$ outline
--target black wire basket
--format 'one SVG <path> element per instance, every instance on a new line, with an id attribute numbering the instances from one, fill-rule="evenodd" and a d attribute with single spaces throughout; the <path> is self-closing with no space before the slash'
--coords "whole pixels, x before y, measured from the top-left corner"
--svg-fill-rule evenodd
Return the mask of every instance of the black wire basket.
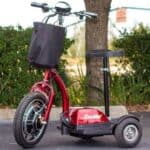
<path id="1" fill-rule="evenodd" d="M 28 59 L 30 63 L 31 64 L 39 68 L 45 68 L 49 69 L 50 68 L 54 68 L 59 64 L 60 58 L 64 45 L 65 32 L 65 28 L 62 27 L 49 24 L 47 24 L 39 22 L 34 22 L 34 26 L 32 36 L 30 45 L 29 50 Z"/>

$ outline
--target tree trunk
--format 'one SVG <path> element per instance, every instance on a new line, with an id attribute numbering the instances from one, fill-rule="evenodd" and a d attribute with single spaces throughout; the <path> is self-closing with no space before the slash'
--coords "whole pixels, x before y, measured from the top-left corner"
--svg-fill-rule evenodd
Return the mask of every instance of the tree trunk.
<path id="1" fill-rule="evenodd" d="M 111 2 L 111 0 L 84 0 L 85 2 L 87 12 L 88 11 L 94 12 L 98 14 L 98 18 L 95 20 L 87 20 L 86 25 L 86 31 L 85 35 L 86 39 L 86 51 L 90 50 L 99 49 L 107 49 L 107 43 L 108 19 Z M 87 73 L 88 81 L 88 86 L 89 86 L 87 98 L 89 104 L 97 104 L 98 101 L 96 101 L 101 99 L 102 93 L 100 92 L 103 88 L 102 84 L 103 82 L 103 72 L 99 70 L 102 68 L 102 58 L 92 58 L 88 60 L 86 60 Z"/>

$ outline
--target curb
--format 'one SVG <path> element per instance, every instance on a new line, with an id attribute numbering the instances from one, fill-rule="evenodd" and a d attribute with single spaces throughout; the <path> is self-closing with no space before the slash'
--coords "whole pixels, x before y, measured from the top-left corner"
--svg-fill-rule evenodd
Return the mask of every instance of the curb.
<path id="1" fill-rule="evenodd" d="M 12 109 L 6 108 L 4 109 L 0 109 L 0 122 L 11 122 L 13 120 L 15 113 L 16 109 Z M 115 118 L 120 117 L 120 116 L 128 114 L 128 112 L 126 108 L 127 107 L 120 105 L 122 106 L 110 106 L 110 117 Z M 60 107 L 55 107 L 54 109 L 53 107 L 50 115 L 50 120 L 55 121 L 59 120 L 60 116 L 61 111 L 62 113 L 62 108 Z M 104 112 L 104 107 L 102 106 L 99 107 L 95 106 L 96 107 L 92 107 L 90 108 L 95 108 L 99 109 Z"/>

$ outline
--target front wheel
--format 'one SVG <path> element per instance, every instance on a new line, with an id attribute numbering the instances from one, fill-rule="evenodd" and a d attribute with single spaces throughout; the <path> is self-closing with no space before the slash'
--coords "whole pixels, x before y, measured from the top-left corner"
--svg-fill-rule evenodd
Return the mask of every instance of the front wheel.
<path id="1" fill-rule="evenodd" d="M 45 112 L 45 108 L 48 102 L 47 98 L 42 94 L 38 92 L 34 92 L 30 93 L 22 99 L 22 100 L 17 109 L 14 119 L 13 126 L 14 136 L 17 143 L 24 148 L 30 148 L 34 146 L 40 141 L 45 131 L 47 124 L 45 124 L 42 120 L 43 117 Z"/>
<path id="2" fill-rule="evenodd" d="M 141 125 L 138 120 L 137 120 L 133 118 L 128 118 L 124 120 L 119 124 L 118 124 L 115 130 L 115 135 L 116 139 L 118 142 L 118 143 L 121 147 L 125 147 L 129 148 L 134 147 L 140 142 L 142 135 L 142 129 Z"/>

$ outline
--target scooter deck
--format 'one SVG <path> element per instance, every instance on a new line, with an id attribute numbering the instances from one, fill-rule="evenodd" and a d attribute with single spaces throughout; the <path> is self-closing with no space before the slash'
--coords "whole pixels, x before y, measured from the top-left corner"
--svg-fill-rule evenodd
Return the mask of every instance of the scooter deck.
<path id="1" fill-rule="evenodd" d="M 92 124 L 78 125 L 72 125 L 67 122 L 66 121 L 65 119 L 61 119 L 62 123 L 62 128 L 61 126 L 62 132 L 62 134 L 68 134 L 72 136 L 81 137 L 91 137 L 107 135 L 112 135 L 114 134 L 114 130 L 116 126 L 124 120 L 128 118 L 133 118 L 137 120 L 139 120 L 136 116 L 132 115 L 125 115 L 118 118 L 112 119 L 110 121 L 106 122 Z"/>

